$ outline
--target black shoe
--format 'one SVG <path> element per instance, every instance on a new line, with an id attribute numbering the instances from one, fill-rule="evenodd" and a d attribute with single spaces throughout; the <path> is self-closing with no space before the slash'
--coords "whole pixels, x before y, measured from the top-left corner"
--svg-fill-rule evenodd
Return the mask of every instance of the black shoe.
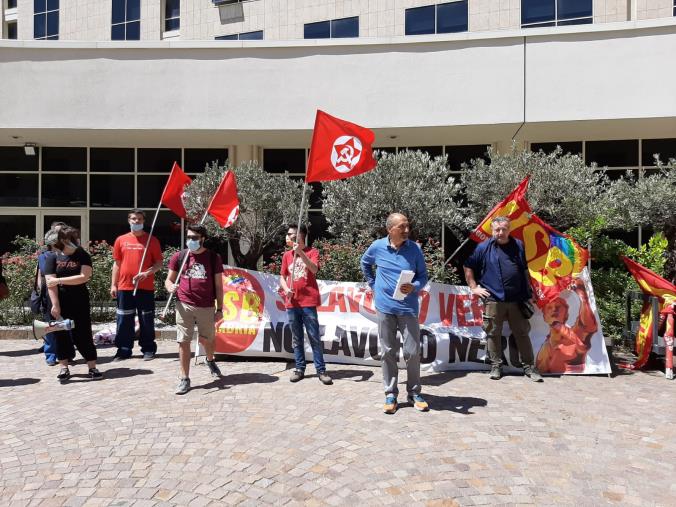
<path id="1" fill-rule="evenodd" d="M 221 378 L 222 374 L 219 368 L 214 359 L 210 361 L 206 359 L 206 363 L 210 371 L 211 376 L 217 378 Z"/>
<path id="2" fill-rule="evenodd" d="M 295 370 L 293 374 L 292 374 L 290 378 L 290 382 L 297 382 L 303 379 L 304 377 L 304 371 L 300 370 Z"/>
<path id="3" fill-rule="evenodd" d="M 103 378 L 103 374 L 96 368 L 90 368 L 89 370 L 89 374 L 90 380 L 100 380 Z"/>
<path id="4" fill-rule="evenodd" d="M 500 365 L 492 365 L 490 374 L 489 378 L 492 380 L 500 380 L 502 377 L 502 369 Z"/>
<path id="5" fill-rule="evenodd" d="M 155 353 L 151 352 L 147 352 L 143 353 L 143 361 L 150 361 L 154 359 L 155 357 Z"/>
<path id="6" fill-rule="evenodd" d="M 62 367 L 59 374 L 57 376 L 57 380 L 62 383 L 64 383 L 70 379 L 71 375 L 70 370 L 66 367 Z"/>
<path id="7" fill-rule="evenodd" d="M 325 385 L 331 385 L 334 383 L 333 382 L 330 376 L 325 372 L 322 372 L 318 374 L 318 376 L 319 380 Z"/>

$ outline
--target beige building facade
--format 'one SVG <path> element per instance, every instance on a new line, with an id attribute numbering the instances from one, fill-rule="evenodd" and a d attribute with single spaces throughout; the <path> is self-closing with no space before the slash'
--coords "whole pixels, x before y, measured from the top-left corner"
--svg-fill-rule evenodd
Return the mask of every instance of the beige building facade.
<path id="1" fill-rule="evenodd" d="M 523 26 L 522 11 L 530 0 L 452 0 L 448 2 L 427 0 L 257 0 L 241 1 L 225 0 L 217 6 L 210 0 L 139 0 L 140 40 L 152 41 L 178 38 L 182 40 L 210 40 L 222 36 L 260 32 L 264 40 L 295 40 L 304 38 L 305 24 L 358 17 L 358 37 L 363 38 L 404 36 L 406 32 L 406 11 L 413 8 L 462 2 L 467 4 L 466 25 L 469 32 L 519 29 Z M 95 41 L 111 40 L 112 0 L 59 0 L 58 5 L 58 36 L 60 40 Z M 598 24 L 673 17 L 676 10 L 675 0 L 590 0 L 592 23 Z M 9 38 L 10 27 L 18 40 L 34 39 L 35 0 L 0 0 L 0 38 Z M 167 2 L 179 11 L 180 26 L 179 30 L 166 30 Z"/>

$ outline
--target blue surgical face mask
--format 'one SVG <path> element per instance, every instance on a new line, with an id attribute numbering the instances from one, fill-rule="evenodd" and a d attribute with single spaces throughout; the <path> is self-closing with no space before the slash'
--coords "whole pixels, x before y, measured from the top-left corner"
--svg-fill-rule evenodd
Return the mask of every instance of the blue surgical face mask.
<path id="1" fill-rule="evenodd" d="M 129 225 L 132 232 L 138 232 L 143 230 L 144 226 L 144 224 L 138 223 L 133 223 Z"/>
<path id="2" fill-rule="evenodd" d="M 200 249 L 202 243 L 198 240 L 186 240 L 186 245 L 190 251 L 194 252 Z"/>

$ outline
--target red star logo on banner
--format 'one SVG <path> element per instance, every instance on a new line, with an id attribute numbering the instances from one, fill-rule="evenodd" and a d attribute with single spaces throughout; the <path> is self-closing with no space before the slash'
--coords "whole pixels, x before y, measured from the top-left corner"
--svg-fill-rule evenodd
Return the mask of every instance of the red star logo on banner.
<path id="1" fill-rule="evenodd" d="M 336 166 L 348 166 L 351 170 L 353 163 L 351 162 L 361 154 L 361 150 L 355 146 L 354 139 L 355 138 L 351 138 L 343 144 L 334 147 L 338 155 L 336 162 Z"/>

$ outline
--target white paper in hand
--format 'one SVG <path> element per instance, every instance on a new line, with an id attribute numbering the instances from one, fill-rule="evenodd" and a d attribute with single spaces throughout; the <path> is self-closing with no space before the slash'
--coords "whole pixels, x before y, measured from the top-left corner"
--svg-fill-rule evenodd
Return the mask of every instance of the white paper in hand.
<path id="1" fill-rule="evenodd" d="M 404 299 L 406 296 L 401 290 L 402 285 L 406 284 L 410 284 L 412 281 L 414 276 L 414 272 L 409 270 L 402 270 L 399 277 L 395 290 L 393 294 L 393 299 L 400 301 Z"/>

